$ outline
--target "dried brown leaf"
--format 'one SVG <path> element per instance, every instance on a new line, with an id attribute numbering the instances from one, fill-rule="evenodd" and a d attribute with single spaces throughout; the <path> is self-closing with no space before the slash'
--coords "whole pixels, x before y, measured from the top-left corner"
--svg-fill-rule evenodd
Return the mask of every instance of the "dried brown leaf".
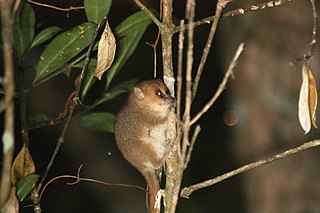
<path id="1" fill-rule="evenodd" d="M 26 145 L 24 145 L 16 157 L 13 164 L 11 174 L 11 180 L 13 185 L 16 185 L 18 181 L 22 179 L 26 176 L 30 174 L 35 173 L 35 165 L 28 148 Z"/>
<path id="2" fill-rule="evenodd" d="M 305 132 L 306 135 L 310 130 L 311 128 L 310 112 L 309 107 L 309 82 L 308 71 L 306 65 L 303 65 L 302 74 L 302 82 L 299 96 L 298 107 L 298 115 L 300 123 L 300 124 Z"/>
<path id="3" fill-rule="evenodd" d="M 114 36 L 108 23 L 107 21 L 104 31 L 99 42 L 98 51 L 97 66 L 95 72 L 95 77 L 97 77 L 100 81 L 104 72 L 111 66 L 115 56 L 116 48 L 116 41 Z"/>
<path id="4" fill-rule="evenodd" d="M 310 68 L 308 74 L 309 78 L 309 98 L 310 114 L 313 126 L 316 128 L 317 128 L 316 120 L 316 116 L 317 100 L 318 99 L 317 92 L 316 82 L 315 80 L 312 72 Z"/>

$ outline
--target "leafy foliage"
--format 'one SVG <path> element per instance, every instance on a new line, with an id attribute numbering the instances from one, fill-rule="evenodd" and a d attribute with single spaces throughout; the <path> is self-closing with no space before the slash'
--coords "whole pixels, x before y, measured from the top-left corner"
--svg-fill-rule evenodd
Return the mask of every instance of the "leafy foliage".
<path id="1" fill-rule="evenodd" d="M 105 102 L 109 101 L 122 94 L 125 93 L 129 92 L 131 88 L 133 88 L 137 81 L 136 79 L 132 79 L 125 81 L 119 84 L 112 89 L 105 92 L 105 93 L 102 98 L 98 99 L 95 103 L 94 106 L 96 106 Z"/>
<path id="2" fill-rule="evenodd" d="M 75 27 L 72 29 L 62 33 L 55 38 L 46 48 L 42 54 L 39 62 L 36 68 L 36 75 L 34 83 L 38 83 L 40 81 L 44 81 L 55 75 L 60 73 L 60 69 L 64 64 L 68 62 L 90 44 L 91 39 L 94 33 L 96 25 L 92 23 L 87 22 Z"/>
<path id="3" fill-rule="evenodd" d="M 112 1 L 110 0 L 85 0 L 84 3 L 86 16 L 87 16 L 88 21 L 98 24 L 103 20 L 103 18 L 107 16 L 109 12 Z"/>
<path id="4" fill-rule="evenodd" d="M 35 126 L 40 124 L 44 124 L 45 123 L 50 122 L 50 119 L 43 114 L 37 113 L 31 113 L 33 114 L 29 113 L 27 119 L 29 127 L 30 126 Z"/>
<path id="5" fill-rule="evenodd" d="M 64 31 L 56 26 L 47 27 L 35 35 L 36 29 L 36 23 L 35 14 L 31 6 L 26 3 L 22 3 L 16 14 L 13 30 L 14 30 L 13 44 L 21 66 L 26 55 L 31 49 L 47 42 L 48 44 L 44 49 L 38 62 L 35 67 L 35 77 L 32 86 L 33 88 L 50 80 L 55 76 L 83 68 L 86 54 L 86 48 L 91 44 L 93 35 L 99 30 L 97 27 L 108 14 L 111 6 L 111 0 L 84 0 L 85 11 L 88 22 L 82 23 L 68 30 Z M 137 12 L 129 17 L 114 29 L 115 37 L 119 47 L 113 49 L 114 62 L 110 61 L 104 66 L 104 70 L 108 69 L 101 81 L 105 88 L 101 96 L 94 100 L 93 104 L 82 108 L 86 110 L 86 114 L 81 115 L 81 124 L 86 127 L 96 131 L 100 131 L 113 133 L 115 117 L 113 114 L 104 112 L 90 112 L 94 107 L 107 102 L 122 94 L 127 92 L 136 84 L 137 80 L 133 79 L 125 81 L 111 88 L 109 88 L 112 81 L 121 68 L 134 52 L 145 31 L 151 22 L 148 16 L 142 12 Z M 35 174 L 36 168 L 26 143 L 15 158 L 12 168 L 11 180 L 16 189 L 17 197 L 20 203 L 27 197 L 35 186 L 39 178 L 39 174 Z M 84 100 L 92 87 L 96 83 L 95 72 L 97 65 L 97 59 L 94 52 L 93 52 L 82 84 L 80 96 L 81 102 L 85 104 Z M 27 123 L 28 127 L 34 127 L 45 126 L 45 124 L 52 125 L 53 120 L 48 118 L 45 114 L 36 112 L 31 114 L 27 114 Z M 98 41 L 96 41 L 94 51 L 97 51 Z M 112 28 L 106 28 L 111 32 Z M 24 93 L 27 99 L 28 93 Z"/>
<path id="6" fill-rule="evenodd" d="M 62 30 L 58 27 L 54 26 L 46 28 L 43 30 L 37 35 L 36 36 L 32 42 L 30 48 L 32 48 L 41 44 L 53 38 L 56 34 L 60 32 Z"/>
<path id="7" fill-rule="evenodd" d="M 35 186 L 40 176 L 41 175 L 35 174 L 31 174 L 25 177 L 17 183 L 17 189 L 16 194 L 19 201 L 20 202 L 22 202 L 27 196 Z"/>
<path id="8" fill-rule="evenodd" d="M 125 19 L 120 25 L 116 27 L 115 32 L 116 36 L 118 39 L 118 51 L 115 60 L 113 64 L 107 72 L 107 76 L 106 89 L 108 89 L 113 78 L 129 58 L 133 54 L 140 40 L 146 29 L 152 21 L 144 12 L 140 11 Z"/>
<path id="9" fill-rule="evenodd" d="M 109 113 L 105 113 L 99 112 L 101 113 L 93 113 L 83 116 L 82 117 L 81 121 L 82 125 L 93 130 L 98 131 L 102 131 L 110 133 L 113 133 L 114 131 L 114 125 L 115 117 L 113 114 Z"/>
<path id="10" fill-rule="evenodd" d="M 23 3 L 22 3 L 17 12 L 15 18 L 13 26 L 13 44 L 15 48 L 17 55 L 21 58 L 29 48 L 31 43 L 33 40 L 35 32 L 35 14 L 32 8 L 29 4 Z"/>

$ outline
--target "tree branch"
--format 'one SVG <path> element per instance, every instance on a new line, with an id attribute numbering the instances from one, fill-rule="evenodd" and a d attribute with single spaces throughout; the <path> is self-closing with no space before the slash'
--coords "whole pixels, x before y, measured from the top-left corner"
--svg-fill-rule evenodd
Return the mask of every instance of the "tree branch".
<path id="1" fill-rule="evenodd" d="M 218 183 L 230 178 L 234 176 L 253 169 L 273 162 L 284 158 L 302 151 L 315 147 L 320 145 L 320 140 L 312 140 L 314 141 L 307 142 L 302 145 L 288 150 L 283 152 L 255 162 L 243 166 L 239 168 L 212 179 L 187 187 L 183 188 L 181 192 L 181 197 L 188 198 L 194 191 L 211 186 Z"/>
<path id="2" fill-rule="evenodd" d="M 63 8 L 55 6 L 49 4 L 41 3 L 31 0 L 26 0 L 30 3 L 38 6 L 50 8 L 55 10 L 68 12 L 74 10 L 80 10 L 84 9 L 84 6 L 81 6 L 77 7 L 71 6 L 68 8 Z"/>
<path id="3" fill-rule="evenodd" d="M 180 33 L 179 31 L 179 35 L 178 54 L 178 63 L 177 82 L 177 93 L 176 98 L 177 108 L 176 110 L 177 120 L 180 120 L 181 118 L 181 105 L 182 87 L 182 77 L 183 63 L 183 59 L 184 41 L 184 30 L 185 32 L 184 24 L 184 20 L 181 20 L 180 22 L 180 26 L 182 26 Z"/>
<path id="4" fill-rule="evenodd" d="M 154 23 L 160 28 L 161 28 L 162 24 L 151 12 L 147 7 L 138 0 L 133 0 L 138 7 L 147 14 Z"/>
<path id="5" fill-rule="evenodd" d="M 12 33 L 13 19 L 11 11 L 14 0 L 0 0 L 0 8 L 2 28 L 3 55 L 4 63 L 4 93 L 5 91 L 4 104 L 5 111 L 4 120 L 4 131 L 2 137 L 3 149 L 3 155 L 1 176 L 0 191 L 0 211 L 5 204 L 10 193 L 11 187 L 11 183 L 10 174 L 12 163 L 14 151 L 14 143 L 15 145 L 14 136 L 14 103 L 13 101 L 15 92 L 14 75 L 13 50 L 11 40 L 13 35 Z"/>
<path id="6" fill-rule="evenodd" d="M 185 83 L 185 110 L 183 118 L 183 129 L 182 144 L 181 157 L 183 161 L 186 158 L 187 148 L 190 145 L 189 140 L 190 123 L 190 119 L 192 100 L 192 71 L 194 59 L 193 57 L 194 39 L 193 40 L 194 34 L 194 29 L 192 26 L 195 14 L 195 1 L 193 0 L 188 0 L 186 6 L 186 18 L 188 21 L 188 38 L 186 66 Z M 183 166 L 181 164 L 181 170 L 183 170 Z"/>
<path id="7" fill-rule="evenodd" d="M 173 70 L 173 62 L 172 45 L 172 41 L 174 26 L 172 18 L 173 8 L 173 0 L 162 0 L 162 27 L 160 28 L 162 47 L 163 74 L 163 78 L 171 93 L 174 98 L 175 94 L 175 78 Z M 177 149 L 172 149 L 166 160 L 166 183 L 165 192 L 164 203 L 166 203 L 165 212 L 168 213 L 174 212 L 176 208 L 177 195 L 179 195 L 180 186 L 178 186 L 177 181 L 177 176 L 176 172 L 179 166 L 179 154 Z M 167 139 L 169 145 L 174 145 L 177 136 L 176 125 L 176 117 L 174 109 L 172 109 L 169 115 L 168 124 Z"/>
<path id="8" fill-rule="evenodd" d="M 191 159 L 191 154 L 192 154 L 195 143 L 197 140 L 197 138 L 201 130 L 201 129 L 200 125 L 197 125 L 194 131 L 191 141 L 190 146 L 188 150 L 187 155 L 185 159 L 184 165 L 184 169 L 186 169 Z"/>
<path id="9" fill-rule="evenodd" d="M 177 89 L 176 102 L 176 120 L 178 121 L 177 128 L 176 142 L 175 143 L 177 146 L 177 150 L 178 154 L 181 154 L 181 145 L 180 141 L 182 132 L 181 133 L 182 126 L 180 120 L 182 119 L 181 116 L 181 108 L 182 104 L 181 100 L 182 96 L 182 83 L 183 77 L 182 79 L 183 61 L 184 39 L 184 20 L 181 20 L 180 22 L 180 26 L 182 26 L 182 30 L 179 33 L 178 55 L 178 62 L 177 81 L 176 86 L 177 84 L 176 91 Z M 180 155 L 179 158 L 181 157 Z"/>
<path id="10" fill-rule="evenodd" d="M 192 90 L 192 99 L 194 99 L 195 95 L 196 95 L 199 83 L 204 67 L 205 64 L 210 51 L 212 42 L 215 34 L 220 17 L 222 13 L 223 8 L 230 2 L 228 1 L 218 1 L 214 18 L 206 44 L 204 49 L 203 52 L 200 63 L 198 67 L 194 82 L 194 84 Z"/>
<path id="11" fill-rule="evenodd" d="M 59 179 L 65 179 L 67 178 L 74 179 L 76 180 L 72 182 L 68 182 L 67 185 L 71 185 L 72 186 L 79 183 L 81 181 L 90 182 L 99 184 L 107 186 L 115 187 L 119 187 L 132 188 L 138 189 L 144 192 L 146 192 L 146 190 L 140 186 L 127 184 L 117 183 L 110 183 L 94 179 L 81 177 L 80 172 L 82 168 L 83 165 L 80 165 L 77 172 L 77 175 L 61 175 L 53 178 L 45 184 L 40 194 L 40 200 L 42 197 L 44 192 L 49 185 L 53 182 Z"/>
<path id="12" fill-rule="evenodd" d="M 297 62 L 302 61 L 304 62 L 308 60 L 312 60 L 314 53 L 317 41 L 317 15 L 316 8 L 314 0 L 310 0 L 312 11 L 313 19 L 313 23 L 312 34 L 311 41 L 309 45 L 309 52 L 305 54 L 300 58 L 296 59 L 295 61 L 291 63 L 291 65 L 295 65 Z"/>
<path id="13" fill-rule="evenodd" d="M 266 9 L 278 7 L 283 5 L 292 1 L 293 0 L 273 0 L 275 1 L 271 1 L 255 5 L 251 5 L 250 7 L 246 8 L 240 8 L 230 11 L 227 12 L 222 15 L 222 18 L 228 17 L 232 17 L 242 15 L 249 12 L 252 12 Z M 196 21 L 193 23 L 193 27 L 196 27 L 205 24 L 210 24 L 215 18 L 215 16 L 211 16 L 200 20 Z M 178 26 L 175 28 L 175 32 L 177 32 L 181 30 L 181 28 L 182 27 Z M 185 28 L 187 27 L 185 26 L 184 26 Z"/>
<path id="14" fill-rule="evenodd" d="M 284 5 L 286 3 L 288 3 L 292 1 L 293 0 L 275 0 L 271 1 L 255 5 L 252 5 L 248 8 L 241 8 L 231 11 L 228 12 L 224 14 L 223 13 L 223 17 L 228 17 L 233 16 L 242 15 L 248 12 L 250 12 L 262 10 L 270 8 L 272 8 Z"/>
<path id="15" fill-rule="evenodd" d="M 102 21 L 97 28 L 94 35 L 93 36 L 87 52 L 83 67 L 81 72 L 75 92 L 75 97 L 74 95 L 73 101 L 70 107 L 68 116 L 66 120 L 66 122 L 58 140 L 54 151 L 48 164 L 43 176 L 42 177 L 36 189 L 37 195 L 34 197 L 39 198 L 39 193 L 44 182 L 50 170 L 59 151 L 62 144 L 64 143 L 65 135 L 70 123 L 74 112 L 79 101 L 79 95 L 84 76 L 86 71 L 90 60 L 90 56 L 92 51 L 94 47 L 95 41 L 99 32 L 100 27 L 105 23 L 106 19 L 106 18 L 102 20 Z M 35 204 L 39 204 L 39 200 L 35 200 L 37 201 L 34 201 Z"/>
<path id="16" fill-rule="evenodd" d="M 230 76 L 232 75 L 234 67 L 235 67 L 239 57 L 242 52 L 244 47 L 244 43 L 241 43 L 238 48 L 234 56 L 222 81 L 217 90 L 208 103 L 204 106 L 200 112 L 198 112 L 190 122 L 190 126 L 191 125 L 198 121 L 200 117 L 210 109 L 217 99 L 221 94 L 225 88 L 227 82 Z"/>

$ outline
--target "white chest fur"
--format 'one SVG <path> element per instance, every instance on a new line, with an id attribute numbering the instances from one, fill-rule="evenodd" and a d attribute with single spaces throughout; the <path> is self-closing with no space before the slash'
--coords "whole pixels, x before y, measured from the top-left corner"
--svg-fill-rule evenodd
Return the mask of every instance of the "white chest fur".
<path id="1" fill-rule="evenodd" d="M 162 158 L 166 150 L 167 144 L 167 131 L 168 125 L 166 122 L 163 124 L 161 124 L 149 129 L 148 132 L 148 144 L 154 148 L 153 150 L 156 150 L 157 158 L 160 159 Z"/>

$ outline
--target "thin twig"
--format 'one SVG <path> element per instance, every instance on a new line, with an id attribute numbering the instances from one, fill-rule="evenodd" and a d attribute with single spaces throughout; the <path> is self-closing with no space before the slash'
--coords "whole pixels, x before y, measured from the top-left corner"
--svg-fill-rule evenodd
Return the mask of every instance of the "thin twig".
<path id="1" fill-rule="evenodd" d="M 181 109 L 182 85 L 182 80 L 183 60 L 184 40 L 184 20 L 181 20 L 180 22 L 180 26 L 182 26 L 181 30 L 179 33 L 178 55 L 178 62 L 177 81 L 177 92 L 176 99 L 177 103 L 176 112 L 176 120 L 178 121 L 182 120 L 181 119 Z M 176 144 L 178 145 L 178 153 L 181 154 L 181 146 L 180 142 L 181 138 L 181 126 L 179 121 L 178 123 L 176 142 L 177 140 Z"/>
<path id="2" fill-rule="evenodd" d="M 177 107 L 176 111 L 177 119 L 180 120 L 181 118 L 181 99 L 182 93 L 182 77 L 183 63 L 183 59 L 184 41 L 184 28 L 181 28 L 183 29 L 179 32 L 179 36 L 178 53 L 178 62 L 177 81 L 177 96 L 176 94 Z M 184 24 L 184 20 L 181 20 L 180 22 L 180 26 L 183 26 Z"/>
<path id="3" fill-rule="evenodd" d="M 44 192 L 49 185 L 53 182 L 59 179 L 66 178 L 76 179 L 75 180 L 74 182 L 68 182 L 67 185 L 74 185 L 80 182 L 80 181 L 84 181 L 96 183 L 108 186 L 116 187 L 120 187 L 133 188 L 141 190 L 145 192 L 147 191 L 142 187 L 134 185 L 126 184 L 113 183 L 109 183 L 102 181 L 90 178 L 84 178 L 80 176 L 80 172 L 82 168 L 82 165 L 80 165 L 77 172 L 77 175 L 61 175 L 51 179 L 51 180 L 46 183 L 41 191 L 39 200 L 40 199 L 42 198 Z"/>
<path id="4" fill-rule="evenodd" d="M 303 55 L 302 57 L 295 60 L 290 64 L 294 66 L 295 66 L 297 62 L 301 61 L 304 62 L 308 60 L 312 60 L 314 53 L 317 41 L 317 15 L 316 8 L 314 0 L 310 0 L 311 6 L 312 7 L 313 23 L 312 34 L 311 41 L 309 44 L 309 52 Z"/>
<path id="5" fill-rule="evenodd" d="M 192 71 L 194 59 L 193 57 L 194 39 L 193 41 L 194 35 L 194 29 L 192 26 L 195 14 L 195 1 L 193 0 L 188 0 L 186 6 L 186 18 L 188 21 L 188 41 L 187 52 L 185 82 L 186 86 L 185 91 L 186 91 L 185 100 L 185 109 L 183 119 L 183 131 L 182 144 L 181 157 L 183 161 L 183 163 L 187 153 L 187 148 L 190 144 L 189 143 L 189 137 L 191 113 L 192 97 Z M 184 166 L 182 162 L 181 167 L 182 170 Z"/>
<path id="6" fill-rule="evenodd" d="M 196 95 L 197 91 L 200 79 L 201 79 L 202 73 L 208 56 L 210 51 L 212 42 L 215 34 L 220 17 L 222 13 L 223 8 L 226 6 L 229 1 L 224 1 L 219 0 L 216 7 L 215 17 L 212 24 L 208 38 L 204 49 L 203 52 L 200 63 L 198 67 L 194 82 L 192 90 L 192 98 L 193 100 Z"/>
<path id="7" fill-rule="evenodd" d="M 313 19 L 313 25 L 312 38 L 310 44 L 310 52 L 309 54 L 311 58 L 314 56 L 314 53 L 317 41 L 317 13 L 315 4 L 314 0 L 310 0 L 311 5 L 312 9 Z"/>
<path id="8" fill-rule="evenodd" d="M 3 158 L 1 163 L 2 167 L 1 175 L 0 190 L 0 211 L 6 202 L 11 190 L 11 183 L 10 174 L 14 151 L 14 143 L 15 145 L 14 136 L 14 102 L 13 102 L 15 90 L 14 77 L 14 73 L 13 50 L 11 40 L 13 35 L 12 30 L 13 23 L 13 19 L 11 11 L 13 3 L 13 0 L 2 0 L 0 3 L 0 7 L 2 30 L 2 41 L 3 45 L 2 48 L 3 52 L 4 70 L 4 81 L 5 79 L 4 90 L 5 93 L 4 102 L 5 113 L 4 118 L 4 128 L 2 138 L 3 149 L 2 150 L 3 154 Z"/>
<path id="9" fill-rule="evenodd" d="M 252 5 L 248 8 L 239 8 L 235 10 L 227 12 L 228 13 L 223 14 L 223 17 L 228 17 L 233 16 L 242 15 L 248 12 L 258 11 L 270 8 L 272 8 L 284 5 L 286 3 L 288 3 L 292 1 L 293 0 L 274 0 L 272 1 L 271 1 L 255 5 Z"/>
<path id="10" fill-rule="evenodd" d="M 81 72 L 75 92 L 75 96 L 74 96 L 72 105 L 70 107 L 69 113 L 66 122 L 59 138 L 53 154 L 49 162 L 42 178 L 38 185 L 37 190 L 38 194 L 48 174 L 59 151 L 61 146 L 64 142 L 65 135 L 71 121 L 72 116 L 79 101 L 79 94 L 85 73 L 87 70 L 88 65 L 90 60 L 90 56 L 92 51 L 94 47 L 95 41 L 99 32 L 100 27 L 105 23 L 106 19 L 106 17 L 99 25 L 96 30 L 94 35 L 93 36 L 89 47 L 87 52 L 82 71 Z"/>
<path id="11" fill-rule="evenodd" d="M 153 48 L 154 66 L 153 78 L 156 79 L 157 77 L 157 47 L 160 37 L 160 31 L 158 31 L 156 40 L 155 41 L 153 44 L 147 42 L 146 44 L 147 44 Z"/>
<path id="12" fill-rule="evenodd" d="M 146 43 L 149 45 L 153 48 L 154 64 L 154 71 L 153 78 L 156 79 L 157 77 L 157 46 L 159 42 L 160 36 L 160 29 L 158 29 L 157 37 L 154 43 L 155 44 Z M 162 1 L 160 0 L 160 10 L 159 8 L 160 19 L 161 21 L 162 15 Z"/>
<path id="13" fill-rule="evenodd" d="M 153 46 L 154 50 L 154 78 L 158 77 L 157 76 L 157 46 L 159 42 L 160 36 L 160 29 L 158 29 L 157 38 L 154 44 L 154 48 Z M 160 5 L 159 6 L 160 10 L 159 8 L 160 19 L 161 21 L 163 13 L 162 10 L 163 5 L 162 4 L 162 0 L 160 0 L 159 3 Z"/>
<path id="14" fill-rule="evenodd" d="M 29 145 L 29 130 L 30 130 L 27 118 L 27 102 L 26 95 L 24 92 L 24 74 L 23 70 L 19 70 L 18 74 L 19 80 L 20 81 L 17 87 L 19 94 L 18 96 L 19 100 L 20 119 L 21 125 L 21 133 L 23 144 L 25 144 L 27 148 Z"/>
<path id="15" fill-rule="evenodd" d="M 191 125 L 198 121 L 198 120 L 203 114 L 207 112 L 208 109 L 210 109 L 217 99 L 221 94 L 225 88 L 227 82 L 230 76 L 232 75 L 234 67 L 235 67 L 239 57 L 242 52 L 244 47 L 244 43 L 241 43 L 238 48 L 232 60 L 224 77 L 217 90 L 208 103 L 204 106 L 200 112 L 198 112 L 190 122 L 190 126 Z"/>
<path id="16" fill-rule="evenodd" d="M 162 24 L 154 15 L 147 7 L 138 0 L 133 0 L 138 7 L 147 14 L 150 18 L 159 28 L 160 30 L 160 28 L 162 25 Z"/>
<path id="17" fill-rule="evenodd" d="M 63 11 L 68 12 L 74 10 L 80 10 L 84 9 L 84 6 L 79 6 L 77 7 L 71 6 L 68 8 L 63 8 L 55 6 L 49 4 L 41 3 L 31 0 L 27 0 L 29 3 L 43 7 L 45 7 L 53 9 L 60 11 Z"/>
<path id="18" fill-rule="evenodd" d="M 189 147 L 187 155 L 185 160 L 184 167 L 184 168 L 188 168 L 187 167 L 191 159 L 191 155 L 193 151 L 194 146 L 198 136 L 201 130 L 201 129 L 200 125 L 197 125 L 195 129 L 190 143 L 190 147 Z"/>
<path id="19" fill-rule="evenodd" d="M 188 187 L 183 188 L 181 192 L 181 197 L 188 198 L 194 191 L 211 186 L 218 183 L 230 178 L 234 176 L 253 169 L 273 162 L 284 158 L 302 151 L 315 147 L 320 145 L 320 140 L 312 140 L 314 141 L 307 142 L 302 145 L 288 150 L 261 160 L 248 164 L 217 177 Z"/>
<path id="20" fill-rule="evenodd" d="M 253 12 L 266 9 L 278 7 L 283 5 L 292 1 L 293 0 L 273 0 L 275 1 L 271 1 L 255 5 L 251 5 L 250 7 L 246 8 L 240 8 L 230 11 L 227 12 L 222 15 L 222 18 L 229 17 L 237 16 L 242 15 L 249 12 Z M 196 21 L 193 23 L 193 27 L 196 27 L 205 24 L 210 24 L 215 18 L 215 16 L 211 16 L 200 20 Z M 178 26 L 175 28 L 175 32 L 177 32 L 181 30 L 181 28 L 182 27 Z M 185 28 L 187 27 L 185 26 L 184 26 Z"/>

